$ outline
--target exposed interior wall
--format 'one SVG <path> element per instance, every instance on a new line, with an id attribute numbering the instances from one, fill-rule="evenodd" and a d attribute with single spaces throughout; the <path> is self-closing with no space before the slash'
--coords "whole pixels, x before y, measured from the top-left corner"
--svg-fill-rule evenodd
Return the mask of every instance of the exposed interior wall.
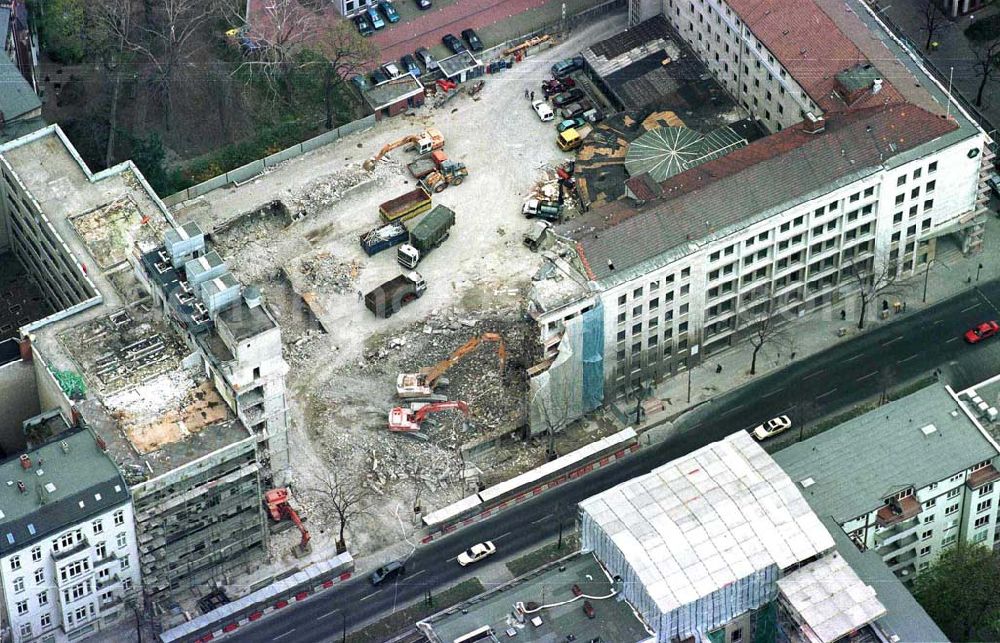
<path id="1" fill-rule="evenodd" d="M 0 447 L 8 456 L 24 449 L 25 441 L 22 430 L 23 421 L 39 414 L 41 410 L 33 363 L 18 360 L 0 367 Z"/>
<path id="2" fill-rule="evenodd" d="M 59 409 L 67 420 L 71 420 L 73 415 L 71 403 L 48 368 L 47 364 L 38 351 L 32 348 L 33 356 L 33 372 L 35 380 L 36 395 L 43 410 Z"/>

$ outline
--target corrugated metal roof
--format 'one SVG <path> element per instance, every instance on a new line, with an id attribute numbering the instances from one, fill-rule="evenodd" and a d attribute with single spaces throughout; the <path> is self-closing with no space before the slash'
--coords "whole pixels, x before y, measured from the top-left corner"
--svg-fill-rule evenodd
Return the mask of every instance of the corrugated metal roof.
<path id="1" fill-rule="evenodd" d="M 833 540 L 787 475 L 746 432 L 741 431 L 583 501 L 579 507 L 611 538 L 661 613 L 667 613 L 773 565 L 783 570 L 833 547 Z"/>
<path id="2" fill-rule="evenodd" d="M 747 144 L 747 140 L 725 125 L 705 135 L 685 127 L 658 127 L 640 136 L 629 145 L 625 160 L 625 167 L 631 177 L 647 174 L 658 183 L 706 162 L 710 161 Z"/>
<path id="3" fill-rule="evenodd" d="M 810 477 L 816 482 L 801 492 L 818 513 L 832 516 L 839 524 L 877 509 L 893 492 L 912 487 L 917 489 L 949 477 L 978 463 L 996 456 L 998 452 L 967 417 L 943 386 L 932 385 L 774 454 L 774 459 L 797 484 Z M 932 423 L 938 430 L 925 434 L 921 429 Z"/>

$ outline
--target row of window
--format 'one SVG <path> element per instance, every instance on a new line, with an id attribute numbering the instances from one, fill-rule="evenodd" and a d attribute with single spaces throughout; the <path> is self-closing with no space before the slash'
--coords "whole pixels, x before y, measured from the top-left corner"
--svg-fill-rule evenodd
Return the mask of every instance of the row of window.
<path id="1" fill-rule="evenodd" d="M 78 529 L 63 534 L 52 540 L 51 546 L 54 553 L 70 550 L 85 538 L 82 531 Z M 16 571 L 22 568 L 21 555 L 14 555 L 8 558 L 8 564 L 11 571 Z M 32 562 L 40 562 L 43 557 L 42 546 L 35 546 L 29 551 Z M 125 522 L 124 510 L 117 510 L 112 516 L 113 526 L 123 526 Z M 98 535 L 104 532 L 103 520 L 98 519 L 91 522 L 91 528 L 94 535 Z M 116 535 L 117 547 L 124 547 L 127 537 L 125 532 L 121 532 Z"/>

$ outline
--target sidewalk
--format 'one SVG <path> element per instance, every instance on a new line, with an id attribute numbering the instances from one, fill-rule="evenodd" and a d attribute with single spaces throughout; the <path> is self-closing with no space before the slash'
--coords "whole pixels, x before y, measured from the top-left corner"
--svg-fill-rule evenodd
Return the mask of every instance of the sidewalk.
<path id="1" fill-rule="evenodd" d="M 962 257 L 957 248 L 946 240 L 939 241 L 938 254 L 929 271 L 926 303 L 921 302 L 924 278 L 923 271 L 901 284 L 901 295 L 884 297 L 891 302 L 906 301 L 906 312 L 891 315 L 885 320 L 878 319 L 882 297 L 873 305 L 869 305 L 864 330 L 857 329 L 859 305 L 855 299 L 841 301 L 832 307 L 815 310 L 791 325 L 795 342 L 789 347 L 776 347 L 765 344 L 758 355 L 756 375 L 749 374 L 753 347 L 747 341 L 712 356 L 691 370 L 691 397 L 688 403 L 688 373 L 681 373 L 655 387 L 652 398 L 663 400 L 668 416 L 674 416 L 700 403 L 718 396 L 791 363 L 792 352 L 796 360 L 800 360 L 841 342 L 849 341 L 859 334 L 897 320 L 899 316 L 915 313 L 975 286 L 979 263 L 984 267 L 979 272 L 979 282 L 989 281 L 1000 277 L 1000 252 L 995 245 L 1000 237 L 1000 219 L 990 214 L 987 219 L 985 250 L 977 255 Z M 837 336 L 840 328 L 846 329 L 846 336 Z M 840 318 L 841 309 L 847 312 L 844 322 Z M 722 368 L 721 374 L 715 371 L 720 364 Z"/>

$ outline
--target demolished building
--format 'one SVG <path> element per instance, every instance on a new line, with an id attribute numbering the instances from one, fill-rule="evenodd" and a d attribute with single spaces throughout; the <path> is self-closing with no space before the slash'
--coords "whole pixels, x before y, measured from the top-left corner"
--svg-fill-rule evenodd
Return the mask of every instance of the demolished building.
<path id="1" fill-rule="evenodd" d="M 284 378 L 287 368 L 281 353 L 280 329 L 255 289 L 239 285 L 193 223 L 180 227 L 130 161 L 93 175 L 58 126 L 48 127 L 0 147 L 0 261 L 23 268 L 24 283 L 44 305 L 45 317 L 17 319 L 16 345 L 0 367 L 0 394 L 6 414 L 0 418 L 0 445 L 7 456 L 24 450 L 30 440 L 45 439 L 48 424 L 37 419 L 58 414 L 68 426 L 89 428 L 97 435 L 131 487 L 144 588 L 153 608 L 172 602 L 172 593 L 218 580 L 260 559 L 266 549 L 267 529 L 261 502 L 262 490 L 288 483 Z"/>

